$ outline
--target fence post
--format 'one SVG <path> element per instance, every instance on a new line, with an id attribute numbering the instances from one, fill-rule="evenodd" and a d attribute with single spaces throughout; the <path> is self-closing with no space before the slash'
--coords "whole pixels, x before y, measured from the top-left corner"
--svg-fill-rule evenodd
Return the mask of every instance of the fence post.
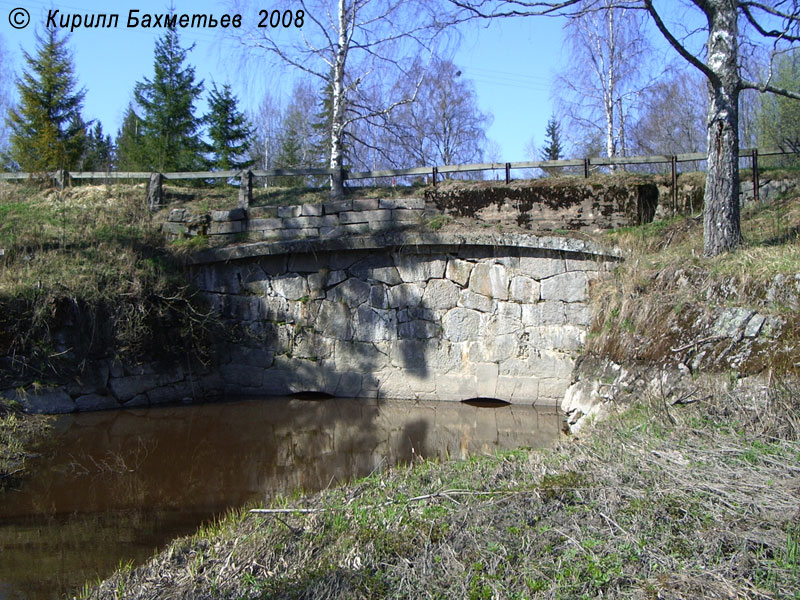
<path id="1" fill-rule="evenodd" d="M 510 176 L 510 172 L 511 166 L 509 162 L 505 163 L 505 184 L 509 184 L 511 179 Z"/>
<path id="2" fill-rule="evenodd" d="M 151 211 L 156 211 L 162 203 L 163 197 L 163 174 L 152 172 L 150 176 L 147 189 L 147 200 L 148 206 Z"/>
<path id="3" fill-rule="evenodd" d="M 238 207 L 247 210 L 252 201 L 253 183 L 253 173 L 249 170 L 243 170 L 240 175 L 240 182 L 238 202 Z"/>
<path id="4" fill-rule="evenodd" d="M 677 171 L 677 156 L 673 155 L 670 160 L 671 168 L 671 175 L 672 197 L 672 206 L 673 214 L 677 213 L 678 201 Z"/>
<path id="5" fill-rule="evenodd" d="M 70 175 L 69 171 L 64 169 L 60 169 L 54 172 L 54 177 L 56 182 L 61 189 L 70 185 L 71 184 Z"/>
<path id="6" fill-rule="evenodd" d="M 585 157 L 584 162 L 584 178 L 588 178 L 589 176 L 589 171 L 590 159 Z"/>
<path id="7" fill-rule="evenodd" d="M 433 166 L 432 171 L 432 180 L 433 186 L 436 186 L 438 173 L 438 168 Z"/>
<path id="8" fill-rule="evenodd" d="M 753 202 L 760 202 L 759 185 L 758 160 L 758 150 L 753 148 L 752 155 L 753 185 Z"/>

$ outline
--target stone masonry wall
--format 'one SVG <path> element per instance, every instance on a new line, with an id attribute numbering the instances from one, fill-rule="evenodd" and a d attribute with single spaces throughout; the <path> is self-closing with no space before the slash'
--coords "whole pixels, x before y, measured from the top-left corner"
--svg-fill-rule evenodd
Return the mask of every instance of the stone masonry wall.
<path id="1" fill-rule="evenodd" d="M 301 239 L 327 239 L 350 235 L 367 234 L 390 229 L 401 229 L 417 226 L 421 223 L 425 202 L 422 198 L 391 199 L 351 199 L 314 204 L 286 206 L 252 207 L 246 209 L 216 210 L 206 214 L 196 215 L 183 208 L 172 209 L 162 229 L 172 237 L 207 235 L 220 242 L 235 241 L 246 234 L 249 240 L 282 241 Z"/>
<path id="2" fill-rule="evenodd" d="M 592 254 L 538 248 L 461 245 L 434 245 L 374 249 L 288 253 L 194 266 L 193 280 L 228 324 L 231 338 L 219 352 L 221 363 L 214 379 L 205 381 L 204 388 L 222 394 L 283 394 L 305 391 L 324 392 L 339 396 L 379 397 L 454 400 L 488 397 L 514 402 L 560 402 L 591 321 L 586 288 L 605 266 Z"/>

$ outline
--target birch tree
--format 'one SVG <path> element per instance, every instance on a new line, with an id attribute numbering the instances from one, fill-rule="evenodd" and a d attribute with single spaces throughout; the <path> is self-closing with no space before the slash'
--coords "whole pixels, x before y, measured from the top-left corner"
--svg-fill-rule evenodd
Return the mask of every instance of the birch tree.
<path id="1" fill-rule="evenodd" d="M 705 83 L 698 72 L 685 70 L 674 71 L 650 87 L 643 96 L 642 108 L 630 129 L 631 144 L 637 154 L 652 155 L 658 154 L 669 155 L 684 153 L 705 152 L 706 135 L 707 93 Z"/>
<path id="2" fill-rule="evenodd" d="M 425 72 L 414 102 L 399 107 L 393 114 L 386 117 L 379 125 L 383 132 L 384 145 L 389 164 L 399 167 L 462 164 L 482 161 L 487 144 L 486 130 L 492 123 L 492 116 L 479 110 L 476 94 L 472 82 L 462 76 L 462 71 L 451 61 L 434 57 L 429 67 L 419 64 L 419 72 Z M 413 96 L 416 82 L 404 80 L 396 84 L 402 87 L 401 96 Z"/>
<path id="3" fill-rule="evenodd" d="M 242 40 L 248 47 L 259 48 L 293 68 L 314 76 L 331 89 L 332 101 L 330 116 L 329 166 L 331 170 L 331 195 L 336 198 L 343 194 L 344 147 L 349 130 L 355 122 L 387 114 L 400 105 L 413 101 L 417 85 L 410 96 L 399 97 L 392 94 L 392 86 L 386 85 L 379 104 L 375 104 L 375 96 L 362 94 L 365 89 L 372 91 L 383 82 L 394 82 L 401 76 L 420 82 L 420 75 L 411 70 L 415 58 L 430 52 L 443 28 L 438 23 L 435 3 L 418 0 L 300 0 L 282 4 L 277 2 L 270 11 L 250 9 L 240 3 L 234 8 L 241 13 L 259 13 L 244 22 L 255 22 L 277 10 L 283 14 L 292 9 L 294 26 L 285 29 L 266 27 L 244 33 Z"/>
<path id="4" fill-rule="evenodd" d="M 800 94 L 780 86 L 773 80 L 771 67 L 759 82 L 747 74 L 740 56 L 741 39 L 747 39 L 749 44 L 760 44 L 775 59 L 800 42 L 800 7 L 797 0 L 689 0 L 681 5 L 687 11 L 682 22 L 669 22 L 668 13 L 676 7 L 674 2 L 647 0 L 614 0 L 616 6 L 645 11 L 658 31 L 679 56 L 703 75 L 707 83 L 709 102 L 706 120 L 707 162 L 708 166 L 704 199 L 704 254 L 711 257 L 734 249 L 742 243 L 739 204 L 739 98 L 742 90 L 752 89 L 800 99 Z M 585 3 L 580 0 L 547 1 L 529 0 L 449 0 L 459 11 L 460 19 L 555 15 L 575 18 L 601 7 L 601 0 Z M 685 24 L 696 22 L 699 27 L 686 33 Z"/>
<path id="5" fill-rule="evenodd" d="M 578 12 L 564 27 L 570 59 L 567 68 L 557 79 L 559 102 L 567 115 L 570 132 L 592 137 L 596 132 L 601 134 L 605 143 L 605 154 L 609 157 L 625 155 L 628 146 L 626 131 L 629 119 L 650 79 L 646 72 L 651 50 L 644 28 L 645 15 L 641 11 L 615 6 L 615 0 L 584 0 L 576 6 Z"/>

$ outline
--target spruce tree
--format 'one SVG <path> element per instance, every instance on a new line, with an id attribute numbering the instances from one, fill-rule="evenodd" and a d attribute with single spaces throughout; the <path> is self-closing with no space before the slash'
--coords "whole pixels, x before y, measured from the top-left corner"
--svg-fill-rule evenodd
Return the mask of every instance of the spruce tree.
<path id="1" fill-rule="evenodd" d="M 202 82 L 195 83 L 195 68 L 184 64 L 188 53 L 192 48 L 181 48 L 177 31 L 170 29 L 155 44 L 154 75 L 152 80 L 147 79 L 135 85 L 134 94 L 137 103 L 141 109 L 142 121 L 141 126 L 144 155 L 142 167 L 159 172 L 172 172 L 197 170 L 206 167 L 202 154 L 203 145 L 199 137 L 200 120 L 194 115 L 194 105 L 202 92 Z"/>
<path id="2" fill-rule="evenodd" d="M 87 137 L 86 149 L 81 166 L 83 171 L 106 172 L 111 170 L 113 162 L 113 145 L 110 136 L 104 134 L 101 123 L 97 121 L 93 129 L 88 130 Z"/>
<path id="3" fill-rule="evenodd" d="M 116 139 L 115 148 L 117 170 L 123 172 L 133 172 L 147 169 L 143 145 L 142 120 L 136 113 L 132 105 L 129 105 L 123 118 L 123 122 Z"/>
<path id="4" fill-rule="evenodd" d="M 230 85 L 224 84 L 220 91 L 215 83 L 210 93 L 209 103 L 210 113 L 203 119 L 208 128 L 208 135 L 211 140 L 208 149 L 211 156 L 209 160 L 209 167 L 213 170 L 234 170 L 243 169 L 252 165 L 253 161 L 245 159 L 247 152 L 252 132 L 245 116 L 237 109 L 237 100 L 231 90 Z"/>
<path id="5" fill-rule="evenodd" d="M 542 160 L 559 160 L 562 156 L 562 148 L 560 140 L 560 135 L 561 131 L 560 124 L 554 114 L 548 121 L 546 128 L 546 135 L 545 140 L 546 144 L 542 150 Z"/>
<path id="6" fill-rule="evenodd" d="M 7 122 L 11 130 L 10 141 L 10 156 L 21 170 L 31 172 L 41 172 L 59 169 L 74 169 L 78 167 L 84 152 L 86 137 L 85 124 L 80 114 L 85 93 L 84 89 L 76 90 L 77 85 L 72 57 L 67 47 L 68 35 L 60 37 L 58 28 L 47 28 L 44 36 L 36 35 L 37 49 L 35 57 L 23 52 L 27 66 L 17 84 L 19 104 L 9 110 Z"/>

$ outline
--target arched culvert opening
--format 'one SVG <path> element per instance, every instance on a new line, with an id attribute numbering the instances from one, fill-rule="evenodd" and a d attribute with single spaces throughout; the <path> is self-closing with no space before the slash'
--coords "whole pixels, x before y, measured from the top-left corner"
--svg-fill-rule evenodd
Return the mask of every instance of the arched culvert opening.
<path id="1" fill-rule="evenodd" d="M 320 401 L 330 399 L 335 397 L 330 394 L 325 392 L 315 391 L 301 391 L 290 394 L 290 397 L 294 399 L 314 401 Z"/>
<path id="2" fill-rule="evenodd" d="M 461 401 L 462 403 L 477 407 L 486 408 L 497 408 L 511 405 L 511 403 L 507 401 L 496 398 L 488 397 L 477 397 L 473 398 L 467 399 Z"/>

